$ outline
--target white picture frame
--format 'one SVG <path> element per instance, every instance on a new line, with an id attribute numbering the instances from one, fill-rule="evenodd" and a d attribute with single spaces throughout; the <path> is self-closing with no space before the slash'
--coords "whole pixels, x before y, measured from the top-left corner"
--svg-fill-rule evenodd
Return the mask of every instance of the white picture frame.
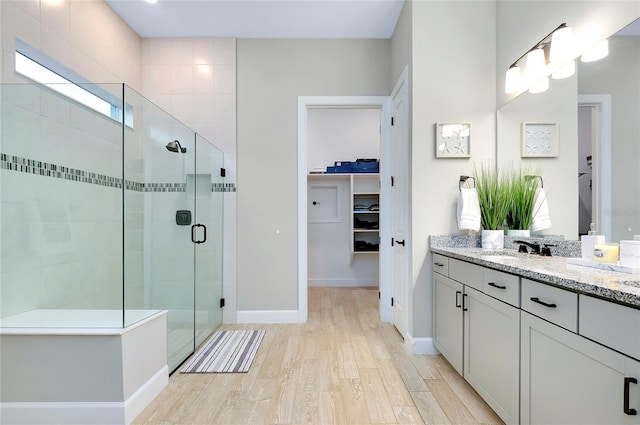
<path id="1" fill-rule="evenodd" d="M 460 123 L 435 123 L 436 135 L 436 158 L 467 158 L 471 157 L 471 123 L 465 122 Z"/>
<path id="2" fill-rule="evenodd" d="M 556 123 L 542 122 L 522 122 L 521 127 L 521 158 L 529 158 L 558 157 L 558 126 Z"/>

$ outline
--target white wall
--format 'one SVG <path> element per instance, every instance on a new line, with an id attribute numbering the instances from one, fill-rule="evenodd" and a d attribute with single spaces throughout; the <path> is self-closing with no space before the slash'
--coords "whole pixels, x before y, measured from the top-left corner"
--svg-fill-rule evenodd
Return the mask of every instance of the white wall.
<path id="1" fill-rule="evenodd" d="M 457 198 L 459 175 L 473 173 L 472 164 L 487 159 L 495 159 L 495 11 L 495 1 L 461 1 L 457 2 L 413 2 L 412 26 L 413 30 L 412 109 L 411 189 L 412 241 L 411 299 L 409 332 L 414 337 L 427 337 L 431 335 L 431 319 L 432 315 L 431 282 L 432 267 L 428 247 L 428 236 L 436 234 L 458 233 L 455 218 L 455 203 Z M 471 159 L 435 159 L 435 122 L 472 122 Z"/>
<path id="2" fill-rule="evenodd" d="M 380 109 L 352 108 L 310 108 L 307 116 L 308 130 L 307 159 L 309 171 L 315 168 L 325 169 L 336 161 L 354 161 L 359 158 L 380 158 Z"/>
<path id="3" fill-rule="evenodd" d="M 297 219 L 297 115 L 298 96 L 388 95 L 390 91 L 389 76 L 389 40 L 335 40 L 241 39 L 237 41 L 238 115 L 238 310 L 298 310 L 297 254 L 298 250 Z"/>

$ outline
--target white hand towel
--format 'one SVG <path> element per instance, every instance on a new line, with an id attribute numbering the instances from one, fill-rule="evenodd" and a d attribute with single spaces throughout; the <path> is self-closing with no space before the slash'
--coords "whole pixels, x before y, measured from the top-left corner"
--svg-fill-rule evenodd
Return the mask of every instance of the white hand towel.
<path id="1" fill-rule="evenodd" d="M 481 224 L 481 214 L 479 204 L 478 196 L 476 188 L 461 188 L 460 190 L 457 208 L 457 222 L 459 230 L 468 230 L 479 231 Z"/>
<path id="2" fill-rule="evenodd" d="M 550 228 L 552 226 L 549 213 L 549 210 L 546 198 L 546 194 L 543 188 L 538 188 L 536 191 L 533 210 L 534 214 L 530 228 L 531 231 L 537 231 Z"/>

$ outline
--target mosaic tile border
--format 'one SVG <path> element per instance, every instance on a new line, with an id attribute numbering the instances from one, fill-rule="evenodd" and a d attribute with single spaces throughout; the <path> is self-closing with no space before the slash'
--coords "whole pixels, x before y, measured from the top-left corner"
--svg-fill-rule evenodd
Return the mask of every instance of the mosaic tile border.
<path id="1" fill-rule="evenodd" d="M 3 153 L 0 153 L 0 169 L 19 172 L 47 177 L 55 178 L 122 189 L 122 179 L 119 178 L 44 162 L 29 159 Z M 128 180 L 125 180 L 125 189 L 140 192 L 186 192 L 186 183 L 145 183 Z M 236 188 L 235 183 L 212 183 L 211 191 L 215 193 L 236 192 Z"/>
<path id="2" fill-rule="evenodd" d="M 49 177 L 110 187 L 118 188 L 122 188 L 122 181 L 121 179 L 105 175 L 53 164 L 0 153 L 0 169 L 4 169 L 8 170 Z"/>

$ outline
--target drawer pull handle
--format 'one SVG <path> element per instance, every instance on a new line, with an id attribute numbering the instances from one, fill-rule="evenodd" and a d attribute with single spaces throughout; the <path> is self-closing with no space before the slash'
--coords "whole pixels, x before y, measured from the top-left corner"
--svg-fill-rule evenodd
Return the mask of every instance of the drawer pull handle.
<path id="1" fill-rule="evenodd" d="M 465 302 L 468 296 L 468 294 L 463 294 L 462 305 L 462 310 L 464 311 L 468 311 L 468 307 Z"/>
<path id="2" fill-rule="evenodd" d="M 631 377 L 624 377 L 624 404 L 623 409 L 625 414 L 632 416 L 637 415 L 636 409 L 629 407 L 630 389 L 630 383 L 638 384 L 638 379 Z"/>
<path id="3" fill-rule="evenodd" d="M 438 262 L 435 263 L 433 264 L 439 267 L 443 267 L 445 265 L 442 263 L 436 263 Z"/>
<path id="4" fill-rule="evenodd" d="M 461 291 L 456 291 L 456 307 L 459 308 L 463 306 L 460 304 L 459 295 L 463 294 L 462 293 Z"/>
<path id="5" fill-rule="evenodd" d="M 502 285 L 499 285 L 493 282 L 488 282 L 488 285 L 494 287 L 498 289 L 506 289 L 506 286 Z"/>
<path id="6" fill-rule="evenodd" d="M 542 301 L 537 297 L 531 297 L 530 300 L 534 302 L 542 305 L 549 308 L 555 308 L 558 306 L 554 303 L 547 303 L 543 301 Z"/>

